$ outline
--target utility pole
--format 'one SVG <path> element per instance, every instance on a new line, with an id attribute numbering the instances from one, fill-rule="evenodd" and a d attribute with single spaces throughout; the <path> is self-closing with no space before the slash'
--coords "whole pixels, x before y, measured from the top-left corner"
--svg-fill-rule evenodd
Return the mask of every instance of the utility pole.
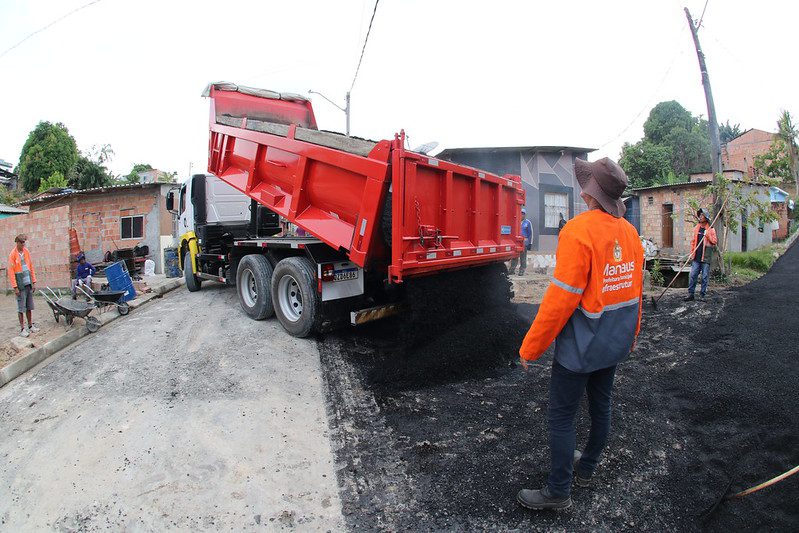
<path id="1" fill-rule="evenodd" d="M 711 166 L 714 177 L 713 181 L 714 185 L 718 185 L 719 181 L 717 174 L 722 172 L 721 152 L 719 130 L 708 72 L 705 61 L 705 57 L 700 45 L 698 37 L 698 30 L 695 25 L 687 6 L 684 9 L 691 31 L 697 54 L 706 99 L 708 114 L 708 123 L 712 154 Z M 716 199 L 716 206 L 720 208 L 720 201 Z"/>
<path id="2" fill-rule="evenodd" d="M 351 111 L 350 102 L 350 92 L 348 91 L 345 96 L 345 107 L 340 106 L 330 99 L 323 94 L 309 89 L 308 94 L 316 94 L 320 96 L 334 106 L 345 113 L 346 117 L 346 135 L 350 137 L 350 109 Z"/>
<path id="3" fill-rule="evenodd" d="M 704 55 L 698 37 L 698 30 L 688 8 L 684 8 L 694 42 L 702 78 L 708 113 L 708 124 L 711 147 L 711 166 L 713 174 L 713 185 L 715 186 L 713 215 L 717 215 L 721 210 L 723 205 L 719 187 L 722 181 L 722 166 L 719 130 L 709 78 Z M 720 217 L 718 217 L 718 225 L 724 225 Z M 721 262 L 722 273 L 724 270 L 724 262 Z M 720 234 L 725 234 L 722 230 Z M 722 247 L 726 243 L 722 242 Z"/>

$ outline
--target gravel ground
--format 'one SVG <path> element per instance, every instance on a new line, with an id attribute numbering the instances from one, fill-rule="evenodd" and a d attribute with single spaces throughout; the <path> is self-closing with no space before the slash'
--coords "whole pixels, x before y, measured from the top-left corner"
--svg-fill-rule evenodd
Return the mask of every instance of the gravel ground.
<path id="1" fill-rule="evenodd" d="M 266 530 L 339 531 L 343 526 L 335 478 L 334 458 L 329 445 L 322 375 L 314 342 L 285 335 L 276 320 L 253 322 L 239 309 L 234 290 L 209 283 L 197 294 L 180 289 L 106 326 L 48 360 L 45 365 L 0 388 L 0 531 L 239 531 Z"/>
<path id="2" fill-rule="evenodd" d="M 713 293 L 707 302 L 684 305 L 681 291 L 667 296 L 654 311 L 648 304 L 637 351 L 618 369 L 614 402 L 614 429 L 592 490 L 574 489 L 574 507 L 561 513 L 533 513 L 519 508 L 514 496 L 521 486 L 538 486 L 546 480 L 548 465 L 546 414 L 551 355 L 547 354 L 526 374 L 516 364 L 518 347 L 535 313 L 535 306 L 508 303 L 506 278 L 496 273 L 453 273 L 444 288 L 431 277 L 411 289 L 420 303 L 406 318 L 326 336 L 320 343 L 344 514 L 350 527 L 357 530 L 429 530 L 620 531 L 797 529 L 799 476 L 744 500 L 723 503 L 709 519 L 702 516 L 732 483 L 740 489 L 778 474 L 797 464 L 795 337 L 789 333 L 799 328 L 799 316 L 785 312 L 795 300 L 799 249 L 795 246 L 765 278 L 741 290 Z M 586 442 L 587 412 L 578 422 L 578 444 Z"/>

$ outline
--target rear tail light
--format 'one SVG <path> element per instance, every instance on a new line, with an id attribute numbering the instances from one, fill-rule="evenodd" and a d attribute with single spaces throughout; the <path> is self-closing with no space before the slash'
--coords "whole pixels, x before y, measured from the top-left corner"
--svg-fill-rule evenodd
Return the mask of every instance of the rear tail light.
<path id="1" fill-rule="evenodd" d="M 321 268 L 321 280 L 325 282 L 334 281 L 334 264 L 324 264 Z"/>

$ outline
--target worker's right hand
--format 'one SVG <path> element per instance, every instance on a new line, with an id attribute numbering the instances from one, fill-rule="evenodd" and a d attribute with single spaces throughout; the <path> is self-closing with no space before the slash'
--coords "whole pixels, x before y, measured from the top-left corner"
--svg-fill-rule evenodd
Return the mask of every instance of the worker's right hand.
<path id="1" fill-rule="evenodd" d="M 15 287 L 14 289 L 16 297 L 17 296 L 19 296 L 20 292 L 19 288 Z"/>

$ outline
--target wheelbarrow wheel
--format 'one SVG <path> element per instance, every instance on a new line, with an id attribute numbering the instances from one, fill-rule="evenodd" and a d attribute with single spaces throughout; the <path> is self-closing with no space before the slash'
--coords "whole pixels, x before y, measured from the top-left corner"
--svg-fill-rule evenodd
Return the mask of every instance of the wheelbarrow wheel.
<path id="1" fill-rule="evenodd" d="M 123 303 L 117 305 L 117 310 L 120 315 L 123 316 L 127 315 L 130 311 L 130 308 L 128 303 L 127 302 L 123 302 Z"/>
<path id="2" fill-rule="evenodd" d="M 96 332 L 100 327 L 100 322 L 98 318 L 93 316 L 87 316 L 85 320 L 86 320 L 86 326 L 89 332 Z"/>

